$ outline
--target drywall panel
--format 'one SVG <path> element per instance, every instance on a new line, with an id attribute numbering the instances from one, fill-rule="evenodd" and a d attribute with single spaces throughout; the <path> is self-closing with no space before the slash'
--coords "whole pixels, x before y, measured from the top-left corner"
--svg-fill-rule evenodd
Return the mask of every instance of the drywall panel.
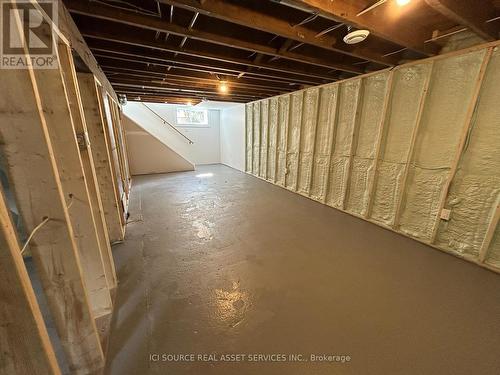
<path id="1" fill-rule="evenodd" d="M 297 181 L 297 191 L 302 194 L 309 195 L 311 182 L 311 178 L 315 140 L 316 128 L 318 112 L 319 94 L 319 88 L 312 88 L 304 91 L 304 103 L 299 152 L 299 161 Z"/>
<path id="2" fill-rule="evenodd" d="M 384 103 L 386 96 L 386 85 L 388 80 L 389 72 L 384 73 L 371 76 L 364 80 L 363 99 L 361 106 L 356 146 L 352 160 L 352 164 L 350 174 L 349 192 L 346 210 L 363 216 L 367 210 L 369 191 L 369 183 L 373 177 L 373 171 L 375 163 L 377 141 L 381 128 Z"/>
<path id="3" fill-rule="evenodd" d="M 252 172 L 252 168 L 253 158 L 252 154 L 253 148 L 253 104 L 245 104 L 246 122 L 246 151 L 245 170 L 248 172 Z"/>
<path id="4" fill-rule="evenodd" d="M 267 179 L 273 182 L 277 181 L 276 180 L 276 172 L 277 150 L 277 139 L 278 131 L 277 133 L 278 119 L 278 98 L 274 97 L 269 100 L 269 129 L 268 150 L 267 173 Z"/>
<path id="5" fill-rule="evenodd" d="M 296 190 L 298 173 L 298 162 L 300 142 L 301 132 L 303 102 L 304 92 L 300 91 L 291 94 L 290 103 L 290 116 L 288 134 L 286 161 L 286 167 L 285 186 L 289 189 Z"/>
<path id="6" fill-rule="evenodd" d="M 472 119 L 471 128 L 467 145 L 464 151 L 444 207 L 451 210 L 450 220 L 441 222 L 437 238 L 437 244 L 463 254 L 478 255 L 488 225 L 493 215 L 500 192 L 500 96 L 499 92 L 500 84 L 500 51 L 493 51 L 486 70 L 475 113 Z"/>
<path id="7" fill-rule="evenodd" d="M 425 83 L 430 73 L 431 64 L 422 64 L 407 67 L 395 71 L 391 90 L 392 90 L 385 128 L 385 134 L 382 144 L 373 200 L 372 219 L 387 225 L 394 223 L 398 194 L 402 187 L 405 166 L 410 150 L 412 135 L 416 125 L 417 117 Z"/>
<path id="8" fill-rule="evenodd" d="M 283 95 L 266 100 L 277 100 L 276 146 L 272 140 L 274 136 L 274 108 L 267 111 L 270 117 L 267 156 L 269 181 L 329 205 L 489 268 L 500 271 L 500 229 L 494 230 L 498 214 L 497 207 L 500 200 L 500 109 L 499 102 L 500 70 L 498 42 L 402 65 L 394 68 Z M 271 159 L 276 147 L 275 176 L 273 181 Z M 261 169 L 255 167 L 252 173 L 258 176 Z M 443 206 L 452 213 L 446 218 L 446 210 L 440 211 Z M 491 56 L 491 60 L 485 66 L 485 56 Z M 264 101 L 253 102 L 254 107 Z"/>
<path id="9" fill-rule="evenodd" d="M 347 184 L 347 180 L 352 143 L 354 139 L 354 135 L 358 98 L 360 94 L 361 83 L 361 79 L 346 81 L 340 85 L 340 91 L 338 115 L 338 121 L 331 159 L 327 196 L 326 203 L 331 206 L 339 208 L 343 207 Z"/>
<path id="10" fill-rule="evenodd" d="M 281 186 L 285 186 L 286 170 L 286 159 L 287 147 L 288 131 L 289 115 L 290 95 L 278 97 L 278 113 L 277 136 L 277 152 L 276 175 L 276 184 Z"/>
<path id="11" fill-rule="evenodd" d="M 313 199 L 323 202 L 326 198 L 327 181 L 328 177 L 333 139 L 335 131 L 339 85 L 321 87 L 320 92 L 318 122 L 316 133 L 313 161 L 313 166 L 310 196 Z"/>
<path id="12" fill-rule="evenodd" d="M 260 121 L 260 111 L 261 103 L 256 101 L 253 105 L 253 114 L 252 118 L 253 122 L 253 151 L 252 153 L 253 157 L 252 172 L 255 176 L 259 174 L 260 166 L 260 126 L 261 128 Z"/>
<path id="13" fill-rule="evenodd" d="M 434 64 L 430 87 L 426 100 L 415 144 L 415 152 L 410 163 L 406 192 L 407 199 L 403 201 L 403 209 L 401 214 L 400 225 L 401 231 L 416 238 L 430 240 L 432 235 L 432 231 L 439 209 L 441 192 L 447 179 L 458 148 L 460 136 L 466 120 L 467 111 L 475 86 L 485 51 L 483 50 L 467 54 L 455 56 L 449 59 L 438 60 Z"/>
<path id="14" fill-rule="evenodd" d="M 260 112 L 261 118 L 260 117 L 261 131 L 260 154 L 260 159 L 259 176 L 263 178 L 267 178 L 267 159 L 268 147 L 269 125 L 269 100 L 263 100 L 261 103 L 261 108 Z"/>

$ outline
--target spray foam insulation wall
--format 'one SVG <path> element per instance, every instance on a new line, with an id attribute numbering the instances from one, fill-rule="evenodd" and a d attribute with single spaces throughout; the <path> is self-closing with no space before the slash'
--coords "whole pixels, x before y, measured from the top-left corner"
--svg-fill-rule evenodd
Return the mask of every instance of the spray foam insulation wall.
<path id="1" fill-rule="evenodd" d="M 500 62 L 499 41 L 488 44 L 317 87 L 307 89 L 246 104 L 246 144 L 247 172 L 320 202 L 383 226 L 496 271 L 500 271 L 500 228 L 498 224 L 500 195 Z"/>

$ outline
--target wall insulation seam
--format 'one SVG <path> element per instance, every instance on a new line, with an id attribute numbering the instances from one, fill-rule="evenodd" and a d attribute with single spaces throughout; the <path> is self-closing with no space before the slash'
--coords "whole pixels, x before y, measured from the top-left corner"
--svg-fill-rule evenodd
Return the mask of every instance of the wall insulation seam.
<path id="1" fill-rule="evenodd" d="M 483 87 L 489 76 L 496 78 L 495 72 L 500 70 L 500 63 L 495 63 L 495 71 L 487 62 L 492 54 L 500 61 L 498 50 L 499 40 L 478 46 L 448 53 L 332 83 L 313 87 L 247 104 L 247 110 L 257 108 L 260 115 L 262 105 L 268 107 L 267 118 L 267 138 L 254 131 L 250 134 L 260 136 L 251 148 L 274 163 L 274 174 L 259 176 L 260 169 L 252 169 L 249 173 L 316 201 L 333 207 L 494 271 L 500 272 L 500 251 L 496 251 L 493 259 L 493 248 L 500 249 L 500 231 L 498 224 L 500 190 L 492 187 L 500 177 L 487 178 L 471 176 L 478 202 L 471 200 L 467 191 L 457 190 L 462 186 L 470 186 L 462 160 L 464 152 L 471 154 L 468 168 L 481 162 L 471 144 L 476 147 L 495 147 L 491 137 L 484 136 L 474 143 L 469 138 L 488 132 L 497 132 L 497 118 L 482 114 L 490 107 L 479 102 L 494 103 L 497 96 L 491 87 L 482 99 Z M 459 210 L 479 206 L 485 219 L 468 229 L 468 237 L 456 238 L 456 230 L 443 238 L 450 225 L 470 225 L 471 220 Z M 393 206 L 385 206 L 393 213 L 381 220 L 378 196 L 386 199 L 388 192 L 379 189 L 385 184 L 395 191 Z M 406 102 L 399 99 L 409 87 L 414 95 L 419 92 L 418 111 L 406 113 L 406 119 L 393 116 L 398 106 L 416 105 L 415 96 L 407 96 Z M 443 241 L 451 235 L 461 242 L 475 240 L 474 252 L 466 252 Z M 441 209 L 452 203 L 451 219 L 441 219 Z M 277 103 L 277 125 L 272 124 L 271 103 Z M 496 168 L 500 169 L 496 158 L 485 160 Z M 406 130 L 399 130 L 399 120 L 406 121 Z M 449 201 L 451 193 L 459 194 L 459 200 Z M 288 118 L 284 121 L 283 107 L 287 103 Z M 266 173 L 272 172 L 273 166 L 267 166 Z M 479 115 L 480 124 L 472 124 Z M 255 119 L 246 126 L 255 125 Z"/>

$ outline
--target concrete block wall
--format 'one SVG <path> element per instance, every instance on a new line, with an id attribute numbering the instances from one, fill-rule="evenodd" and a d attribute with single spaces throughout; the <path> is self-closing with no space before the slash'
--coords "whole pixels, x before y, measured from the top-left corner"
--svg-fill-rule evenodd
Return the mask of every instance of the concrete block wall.
<path id="1" fill-rule="evenodd" d="M 498 272 L 500 268 L 500 229 L 498 225 L 500 194 L 500 54 L 499 41 L 345 80 L 246 104 L 246 172 L 310 198 L 400 233 Z"/>

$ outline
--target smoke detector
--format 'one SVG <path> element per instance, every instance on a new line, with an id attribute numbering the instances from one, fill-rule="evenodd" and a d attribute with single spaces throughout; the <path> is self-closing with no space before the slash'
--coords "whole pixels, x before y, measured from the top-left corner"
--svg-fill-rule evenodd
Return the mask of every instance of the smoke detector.
<path id="1" fill-rule="evenodd" d="M 359 30 L 351 31 L 346 35 L 344 36 L 343 41 L 347 44 L 354 44 L 359 43 L 363 41 L 367 38 L 370 33 L 368 30 Z"/>

